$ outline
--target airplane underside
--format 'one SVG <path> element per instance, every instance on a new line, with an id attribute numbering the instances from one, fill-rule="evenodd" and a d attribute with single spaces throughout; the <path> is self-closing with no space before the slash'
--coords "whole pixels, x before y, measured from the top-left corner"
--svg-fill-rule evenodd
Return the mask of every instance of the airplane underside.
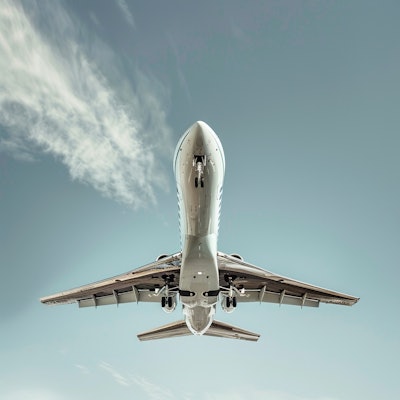
<path id="1" fill-rule="evenodd" d="M 318 307 L 320 303 L 340 304 L 349 306 L 355 304 L 359 299 L 355 297 L 302 282 L 276 274 L 246 262 L 237 254 L 229 255 L 218 251 L 217 247 L 223 182 L 225 170 L 225 158 L 222 146 L 215 132 L 204 122 L 198 121 L 185 132 L 178 143 L 175 153 L 174 166 L 177 188 L 182 251 L 171 255 L 162 254 L 153 262 L 120 275 L 42 298 L 41 302 L 47 304 L 59 304 L 78 303 L 79 307 L 91 307 L 132 302 L 148 302 L 159 303 L 165 312 L 170 313 L 175 310 L 179 299 L 182 304 L 184 320 L 168 324 L 137 335 L 141 341 L 191 335 L 200 335 L 256 341 L 261 335 L 215 320 L 216 306 L 220 300 L 222 310 L 230 315 L 243 302 L 285 304 L 303 307 Z"/>

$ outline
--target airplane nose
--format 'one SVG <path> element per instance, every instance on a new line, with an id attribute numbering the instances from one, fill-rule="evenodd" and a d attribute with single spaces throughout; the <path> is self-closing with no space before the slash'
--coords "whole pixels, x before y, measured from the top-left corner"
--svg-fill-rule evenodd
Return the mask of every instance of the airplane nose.
<path id="1" fill-rule="evenodd" d="M 189 152 L 196 155 L 200 155 L 211 154 L 216 151 L 219 155 L 222 161 L 222 169 L 224 174 L 225 168 L 225 159 L 222 146 L 217 136 L 211 127 L 206 123 L 202 121 L 197 121 L 191 126 L 186 131 L 179 141 L 175 151 L 174 160 L 174 172 L 176 173 L 177 162 L 179 154 L 181 154 Z"/>
<path id="2" fill-rule="evenodd" d="M 211 128 L 204 122 L 200 121 L 198 121 L 194 123 L 190 129 L 190 136 L 193 141 L 197 146 L 201 146 L 204 142 L 206 142 L 209 137 L 211 132 L 212 132 Z"/>

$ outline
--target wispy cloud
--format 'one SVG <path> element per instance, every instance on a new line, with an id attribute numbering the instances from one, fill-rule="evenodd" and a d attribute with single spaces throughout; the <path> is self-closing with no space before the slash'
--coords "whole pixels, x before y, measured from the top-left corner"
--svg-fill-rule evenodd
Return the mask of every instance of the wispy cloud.
<path id="1" fill-rule="evenodd" d="M 134 28 L 135 28 L 135 23 L 134 18 L 125 0 L 116 0 L 116 2 L 122 13 L 127 22 Z"/>
<path id="2" fill-rule="evenodd" d="M 247 389 L 240 389 L 242 390 L 231 392 L 233 391 L 229 391 L 222 393 L 209 393 L 205 395 L 204 399 L 207 400 L 255 400 L 259 399 L 278 400 L 338 400 L 331 397 L 313 397 L 297 395 L 289 392 L 273 390 L 258 390 L 253 388 Z"/>
<path id="3" fill-rule="evenodd" d="M 122 372 L 116 367 L 104 361 L 97 366 L 102 370 L 106 372 L 114 381 L 118 385 L 124 387 L 132 387 L 140 391 L 142 397 L 149 400 L 169 400 L 176 399 L 187 400 L 195 398 L 205 400 L 256 400 L 260 399 L 277 400 L 340 400 L 331 396 L 312 396 L 297 394 L 291 391 L 258 388 L 253 386 L 251 387 L 242 386 L 234 390 L 212 391 L 205 387 L 201 391 L 197 391 L 196 394 L 172 389 L 155 382 L 147 377 L 127 372 Z M 89 373 L 87 368 L 80 365 L 76 365 L 85 375 Z"/>
<path id="4" fill-rule="evenodd" d="M 169 34 L 168 37 L 168 41 L 171 49 L 175 57 L 176 63 L 176 70 L 178 77 L 179 82 L 185 93 L 188 100 L 192 102 L 192 97 L 190 92 L 188 83 L 184 73 L 183 70 L 181 57 L 178 48 L 178 44 L 171 34 Z"/>
<path id="5" fill-rule="evenodd" d="M 35 389 L 17 389 L 9 392 L 4 395 L 6 396 L 1 399 L 8 400 L 27 400 L 25 399 L 34 400 L 62 400 L 65 398 L 60 395 L 56 393 L 50 391 L 46 389 L 39 389 L 33 388 Z"/>
<path id="6" fill-rule="evenodd" d="M 179 398 L 171 392 L 171 390 L 165 387 L 162 387 L 150 381 L 144 377 L 124 374 L 119 371 L 115 367 L 108 363 L 103 361 L 99 364 L 99 368 L 100 368 L 108 373 L 114 380 L 118 385 L 123 386 L 134 386 L 142 390 L 146 395 L 146 399 L 153 400 L 174 399 Z"/>
<path id="7" fill-rule="evenodd" d="M 171 391 L 164 387 L 161 387 L 153 383 L 142 377 L 134 377 L 134 383 L 138 386 L 147 394 L 147 398 L 151 400 L 175 399 L 178 398 L 171 393 Z"/>
<path id="8" fill-rule="evenodd" d="M 90 374 L 90 370 L 86 366 L 79 364 L 75 364 L 75 367 L 84 375 L 88 375 Z"/>
<path id="9" fill-rule="evenodd" d="M 82 42 L 84 30 L 57 2 L 39 2 L 24 8 L 18 1 L 3 0 L 0 10 L 0 111 L 0 123 L 5 129 L 5 133 L 0 133 L 0 151 L 6 151 L 23 160 L 33 160 L 39 150 L 52 155 L 67 166 L 73 179 L 89 184 L 106 196 L 136 208 L 155 202 L 155 186 L 167 187 L 165 176 L 159 160 L 160 148 L 170 150 L 170 131 L 167 125 L 165 107 L 161 100 L 166 91 L 156 80 L 137 70 L 131 72 L 136 76 L 135 90 L 130 88 L 127 77 L 119 75 L 117 80 L 125 83 L 123 90 L 117 90 L 113 80 L 105 74 L 104 58 L 101 70 L 94 55 L 113 52 L 91 34 L 86 36 L 92 38 L 90 43 Z M 113 62 L 109 69 L 117 68 Z M 110 60 L 119 58 L 115 55 Z"/>
<path id="10" fill-rule="evenodd" d="M 102 361 L 99 366 L 102 369 L 109 373 L 115 381 L 117 383 L 120 385 L 125 386 L 130 386 L 132 383 L 129 378 L 128 378 L 124 376 L 120 373 L 111 365 L 103 361 Z"/>

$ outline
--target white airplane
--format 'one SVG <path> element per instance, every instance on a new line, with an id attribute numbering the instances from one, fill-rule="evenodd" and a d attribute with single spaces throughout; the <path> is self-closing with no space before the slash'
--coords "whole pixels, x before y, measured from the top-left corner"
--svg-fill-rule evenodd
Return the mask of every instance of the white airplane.
<path id="1" fill-rule="evenodd" d="M 184 320 L 165 325 L 138 335 L 140 341 L 195 334 L 257 341 L 260 335 L 214 320 L 217 301 L 221 301 L 222 309 L 229 314 L 242 302 L 265 302 L 303 306 L 318 307 L 320 302 L 347 305 L 354 305 L 359 299 L 355 297 L 307 284 L 275 274 L 246 262 L 237 254 L 228 255 L 218 251 L 217 246 L 222 192 L 225 167 L 225 159 L 223 149 L 219 139 L 215 133 L 205 122 L 197 121 L 184 134 L 177 145 L 174 160 L 174 170 L 177 184 L 182 250 L 172 255 L 162 254 L 153 262 L 118 276 L 41 298 L 42 303 L 51 305 L 77 302 L 80 307 L 98 306 L 131 302 L 158 302 L 166 313 L 171 313 L 176 308 L 178 297 L 182 304 Z"/>

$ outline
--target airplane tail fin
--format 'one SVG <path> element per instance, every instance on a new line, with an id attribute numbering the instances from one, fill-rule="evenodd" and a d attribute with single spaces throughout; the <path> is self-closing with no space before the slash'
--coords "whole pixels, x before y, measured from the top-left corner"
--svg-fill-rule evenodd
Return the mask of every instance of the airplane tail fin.
<path id="1" fill-rule="evenodd" d="M 261 335 L 218 321 L 214 320 L 210 327 L 204 334 L 206 336 L 210 336 L 228 338 L 252 341 L 257 341 Z M 184 321 L 177 321 L 142 333 L 137 336 L 140 341 L 154 340 L 172 337 L 187 336 L 192 334 Z"/>

